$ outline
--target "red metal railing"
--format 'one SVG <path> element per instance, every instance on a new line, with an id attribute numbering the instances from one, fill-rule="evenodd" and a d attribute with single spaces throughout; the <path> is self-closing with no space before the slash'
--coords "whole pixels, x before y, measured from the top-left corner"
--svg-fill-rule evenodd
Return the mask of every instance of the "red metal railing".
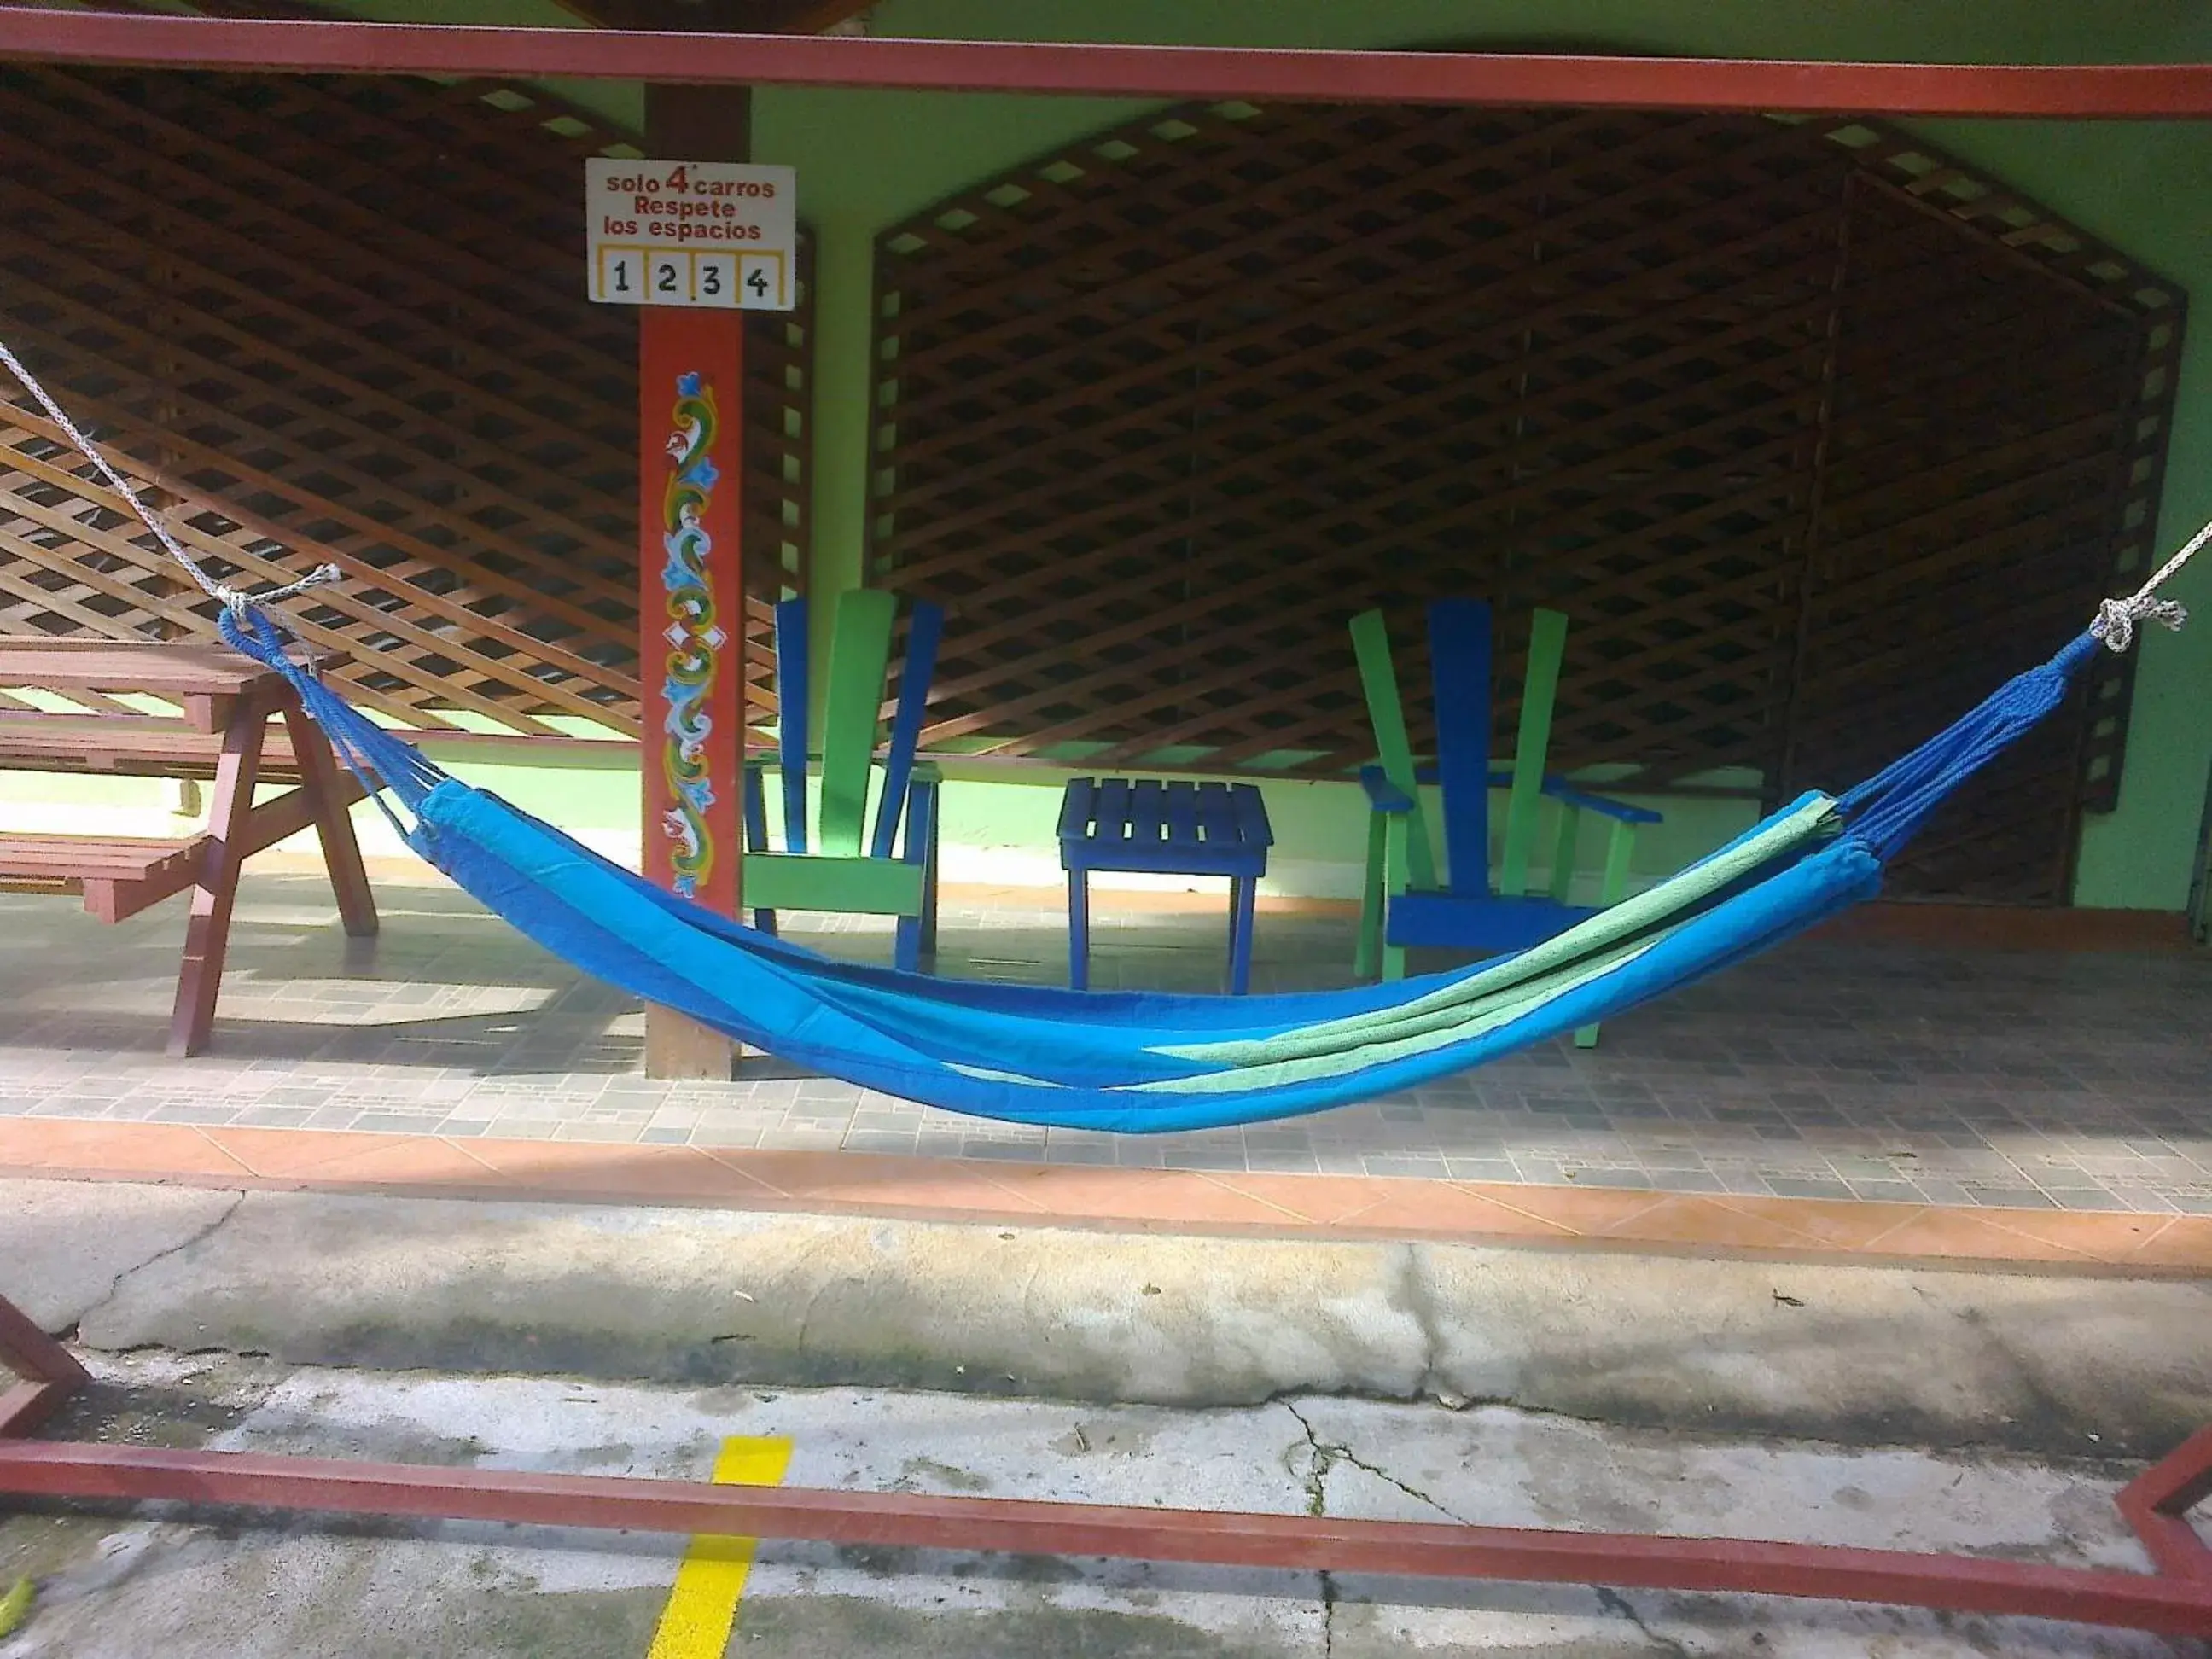
<path id="1" fill-rule="evenodd" d="M 2158 1566 L 2153 1574 L 2081 1569 L 1992 1559 L 1747 1540 L 1422 1523 L 811 1489 L 742 1487 L 651 1479 L 592 1477 L 27 1439 L 23 1431 L 88 1379 L 73 1357 L 0 1297 L 0 1358 L 29 1382 L 0 1401 L 0 1494 L 191 1504 L 1048 1555 L 1121 1558 L 1239 1566 L 1764 1595 L 1888 1603 L 1973 1613 L 2032 1616 L 2184 1635 L 2212 1636 L 2212 1555 L 2182 1515 L 2212 1487 L 2212 1429 L 2200 1432 L 2123 1491 L 2118 1504 Z"/>

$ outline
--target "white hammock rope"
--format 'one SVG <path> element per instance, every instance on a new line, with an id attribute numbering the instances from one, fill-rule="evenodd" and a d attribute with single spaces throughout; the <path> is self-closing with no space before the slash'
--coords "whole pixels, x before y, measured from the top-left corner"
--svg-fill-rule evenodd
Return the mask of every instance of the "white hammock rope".
<path id="1" fill-rule="evenodd" d="M 183 548 L 164 523 L 145 506 L 134 488 L 110 463 L 5 343 L 0 341 L 0 361 L 33 395 L 49 417 L 91 463 L 111 488 L 119 494 L 167 552 L 207 594 L 236 615 L 258 605 L 295 597 L 315 587 L 341 581 L 344 574 L 334 564 L 323 564 L 291 584 L 249 594 L 216 580 Z"/>
<path id="2" fill-rule="evenodd" d="M 2181 570 L 2197 552 L 2212 541 L 2212 523 L 2206 524 L 2130 598 L 2104 599 L 2090 630 L 2116 653 L 2124 653 L 2133 643 L 2137 621 L 2154 621 L 2176 632 L 2186 623 L 2187 608 L 2179 601 L 2155 598 L 2156 591 Z"/>

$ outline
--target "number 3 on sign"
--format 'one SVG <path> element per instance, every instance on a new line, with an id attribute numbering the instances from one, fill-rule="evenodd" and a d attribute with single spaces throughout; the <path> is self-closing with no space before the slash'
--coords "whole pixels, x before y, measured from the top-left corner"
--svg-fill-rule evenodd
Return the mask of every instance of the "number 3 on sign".
<path id="1" fill-rule="evenodd" d="M 701 253 L 693 255 L 693 300 L 700 306 L 734 309 L 741 304 L 734 256 L 728 254 Z"/>

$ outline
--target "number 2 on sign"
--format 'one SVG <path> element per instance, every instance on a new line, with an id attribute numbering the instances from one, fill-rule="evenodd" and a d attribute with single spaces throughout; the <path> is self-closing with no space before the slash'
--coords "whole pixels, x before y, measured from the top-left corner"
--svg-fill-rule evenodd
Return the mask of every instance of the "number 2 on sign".
<path id="1" fill-rule="evenodd" d="M 665 305 L 681 305 L 690 300 L 685 267 L 688 261 L 681 256 L 660 255 L 652 260 L 651 291 L 653 302 Z"/>

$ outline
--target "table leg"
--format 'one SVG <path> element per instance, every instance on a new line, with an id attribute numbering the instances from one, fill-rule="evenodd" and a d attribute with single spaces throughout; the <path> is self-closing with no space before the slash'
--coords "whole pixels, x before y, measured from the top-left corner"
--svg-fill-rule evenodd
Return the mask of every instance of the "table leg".
<path id="1" fill-rule="evenodd" d="M 1256 892 L 1256 876 L 1231 878 L 1230 933 L 1230 991 L 1231 995 L 1243 995 L 1249 989 L 1253 945 Z"/>
<path id="2" fill-rule="evenodd" d="M 204 842 L 198 881 L 192 890 L 185 941 L 167 1048 L 172 1057 L 188 1057 L 204 1050 L 209 1040 L 227 951 L 228 933 L 270 708 L 258 699 L 242 700 L 227 728 L 216 771 L 209 832 Z"/>
<path id="3" fill-rule="evenodd" d="M 1088 988 L 1089 921 L 1087 896 L 1087 869 L 1078 867 L 1068 871 L 1068 915 L 1070 960 L 1069 981 L 1071 988 L 1081 990 Z"/>
<path id="4" fill-rule="evenodd" d="M 307 793 L 313 806 L 319 840 L 347 936 L 357 939 L 374 937 L 380 927 L 371 889 L 331 751 L 321 732 L 295 702 L 284 707 L 283 716 Z"/>

